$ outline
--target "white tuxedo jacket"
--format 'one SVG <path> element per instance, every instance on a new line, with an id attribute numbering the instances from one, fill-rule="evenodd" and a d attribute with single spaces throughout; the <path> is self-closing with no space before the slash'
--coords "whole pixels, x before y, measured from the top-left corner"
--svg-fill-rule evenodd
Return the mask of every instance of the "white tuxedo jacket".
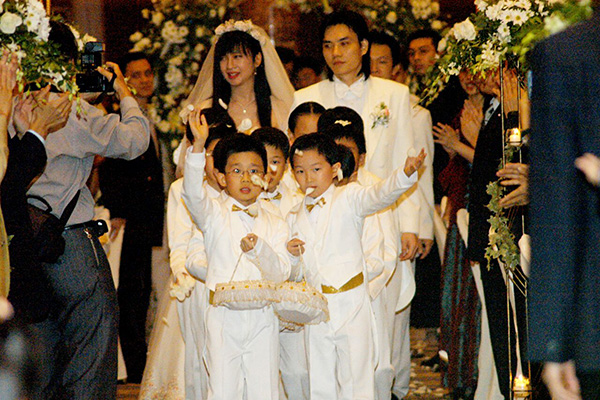
<path id="1" fill-rule="evenodd" d="M 293 256 L 294 276 L 298 277 L 305 271 L 307 280 L 312 286 L 319 287 L 323 284 L 339 288 L 353 277 L 365 270 L 365 260 L 362 244 L 363 226 L 365 217 L 393 204 L 401 194 L 414 185 L 417 179 L 417 173 L 408 178 L 400 168 L 386 179 L 370 187 L 364 187 L 354 182 L 342 187 L 330 187 L 323 195 L 325 203 L 320 210 L 315 226 L 310 222 L 305 200 L 291 210 L 286 219 L 290 227 L 291 238 L 296 237 L 305 242 L 305 252 L 302 256 L 303 264 Z"/>
<path id="2" fill-rule="evenodd" d="M 403 166 L 409 149 L 415 147 L 412 119 L 410 105 L 410 95 L 407 87 L 396 82 L 375 77 L 370 77 L 364 81 L 366 86 L 364 93 L 365 98 L 363 110 L 356 110 L 361 116 L 364 122 L 367 154 L 366 158 L 365 169 L 381 178 L 386 178 L 396 169 Z M 318 102 L 326 108 L 332 108 L 340 105 L 335 95 L 334 82 L 330 80 L 325 80 L 295 92 L 293 104 L 291 110 L 303 102 L 312 101 Z M 410 194 L 398 205 L 398 217 L 402 222 L 403 232 L 419 233 L 419 208 L 420 200 L 416 189 L 411 189 Z M 387 125 L 380 125 L 373 126 L 374 119 L 372 115 L 380 103 L 385 104 L 390 111 L 390 118 Z"/>
<path id="3" fill-rule="evenodd" d="M 258 213 L 252 231 L 259 239 L 254 250 L 243 254 L 240 245 L 241 239 L 249 233 L 240 216 L 241 212 L 230 211 L 235 200 L 228 196 L 221 196 L 216 199 L 208 197 L 205 186 L 197 184 L 204 179 L 205 153 L 191 153 L 187 154 L 182 197 L 194 221 L 203 233 L 208 261 L 208 269 L 206 279 L 206 286 L 213 291 L 218 283 L 229 282 L 239 259 L 239 264 L 233 281 L 264 279 L 276 282 L 282 282 L 290 277 L 290 266 L 286 246 L 289 234 L 285 221 L 279 216 L 272 213 L 263 206 L 261 201 L 257 202 Z"/>
<path id="4" fill-rule="evenodd" d="M 183 179 L 181 178 L 171 184 L 168 195 L 167 208 L 167 229 L 168 243 L 170 251 L 170 266 L 174 277 L 178 272 L 185 271 L 186 255 L 186 250 L 193 233 L 194 225 L 182 199 Z"/>

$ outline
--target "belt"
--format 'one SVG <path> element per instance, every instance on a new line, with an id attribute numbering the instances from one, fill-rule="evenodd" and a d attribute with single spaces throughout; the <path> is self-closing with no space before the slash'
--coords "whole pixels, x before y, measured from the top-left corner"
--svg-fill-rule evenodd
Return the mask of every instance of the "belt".
<path id="1" fill-rule="evenodd" d="M 209 290 L 209 304 L 212 305 L 213 305 L 214 301 L 214 296 L 215 292 L 213 290 Z"/>
<path id="2" fill-rule="evenodd" d="M 337 289 L 334 287 L 326 285 L 321 285 L 322 293 L 327 294 L 332 294 L 341 293 L 355 288 L 361 285 L 364 281 L 364 276 L 362 272 L 352 278 L 339 288 Z"/>
<path id="3" fill-rule="evenodd" d="M 105 220 L 92 220 L 87 222 L 70 225 L 65 227 L 64 230 L 65 231 L 80 229 L 90 229 L 93 234 L 97 237 L 101 236 L 108 231 L 108 229 Z"/>

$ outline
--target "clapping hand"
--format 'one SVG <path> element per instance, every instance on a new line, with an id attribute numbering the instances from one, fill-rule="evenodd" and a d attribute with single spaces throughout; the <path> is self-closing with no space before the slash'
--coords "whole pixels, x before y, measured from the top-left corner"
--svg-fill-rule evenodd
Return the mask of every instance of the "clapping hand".
<path id="1" fill-rule="evenodd" d="M 45 138 L 49 134 L 58 130 L 64 127 L 68 120 L 70 115 L 72 102 L 66 93 L 54 95 L 50 100 L 50 87 L 49 85 L 39 91 L 20 98 L 16 106 L 13 119 L 15 127 L 19 133 L 23 133 L 28 130 L 33 130 L 41 136 Z"/>
<path id="2" fill-rule="evenodd" d="M 501 185 L 506 186 L 510 186 L 519 185 L 516 189 L 510 192 L 499 201 L 499 206 L 506 208 L 526 205 L 529 203 L 528 180 L 528 175 L 529 167 L 527 164 L 517 163 L 508 163 L 504 168 L 497 172 L 498 177 L 503 178 L 500 182 Z"/>
<path id="3" fill-rule="evenodd" d="M 470 100 L 466 100 L 464 104 L 460 119 L 462 133 L 472 147 L 475 147 L 483 119 L 483 112 L 482 107 L 475 104 Z"/>
<path id="4" fill-rule="evenodd" d="M 422 165 L 425 159 L 426 155 L 425 150 L 421 149 L 420 153 L 415 157 L 407 157 L 404 168 L 404 173 L 409 177 L 419 169 Z"/>
<path id="5" fill-rule="evenodd" d="M 590 153 L 586 153 L 575 160 L 576 167 L 584 173 L 587 180 L 591 183 L 596 186 L 600 186 L 600 158 Z"/>
<path id="6" fill-rule="evenodd" d="M 454 129 L 450 126 L 442 123 L 438 123 L 437 125 L 433 127 L 434 142 L 440 144 L 452 158 L 456 154 L 457 148 L 460 141 L 460 133 Z"/>
<path id="7" fill-rule="evenodd" d="M 16 74 L 18 67 L 18 60 L 16 55 L 5 50 L 4 49 L 0 62 L 0 115 L 2 115 L 9 119 L 12 109 L 12 103 L 13 93 L 16 83 Z"/>

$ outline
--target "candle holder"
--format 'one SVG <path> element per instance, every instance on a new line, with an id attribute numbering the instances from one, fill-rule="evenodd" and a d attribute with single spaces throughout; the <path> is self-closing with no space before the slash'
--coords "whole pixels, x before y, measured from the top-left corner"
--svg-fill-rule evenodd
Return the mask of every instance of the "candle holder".
<path id="1" fill-rule="evenodd" d="M 519 147 L 523 144 L 522 136 L 521 131 L 519 128 L 511 128 L 513 129 L 508 129 L 506 132 L 507 142 L 510 146 Z"/>
<path id="2" fill-rule="evenodd" d="M 524 375 L 519 375 L 514 378 L 512 387 L 513 397 L 515 399 L 531 399 L 532 390 L 529 378 L 522 376 Z"/>

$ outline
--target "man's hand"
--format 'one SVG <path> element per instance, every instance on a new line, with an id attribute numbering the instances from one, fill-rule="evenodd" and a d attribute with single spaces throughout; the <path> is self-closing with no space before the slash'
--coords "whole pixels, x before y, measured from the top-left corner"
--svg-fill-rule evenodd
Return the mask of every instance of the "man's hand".
<path id="1" fill-rule="evenodd" d="M 418 239 L 418 249 L 416 255 L 420 259 L 424 259 L 430 252 L 433 246 L 434 242 L 432 239 Z"/>
<path id="2" fill-rule="evenodd" d="M 576 369 L 573 361 L 569 361 L 564 363 L 545 362 L 542 376 L 544 381 L 546 384 L 553 399 L 562 400 L 581 400 L 579 381 L 576 376 Z"/>
<path id="3" fill-rule="evenodd" d="M 110 222 L 111 222 L 111 229 L 109 234 L 109 238 L 111 241 L 115 239 L 118 235 L 120 230 L 125 227 L 126 223 L 126 219 L 122 218 L 112 218 Z"/>
<path id="4" fill-rule="evenodd" d="M 504 179 L 500 181 L 500 184 L 504 186 L 511 186 L 518 185 L 517 188 L 509 193 L 500 200 L 499 205 L 505 208 L 527 205 L 529 203 L 528 180 L 528 175 L 529 167 L 527 164 L 517 163 L 508 163 L 504 168 L 497 172 L 497 176 Z"/>
<path id="5" fill-rule="evenodd" d="M 305 251 L 303 245 L 304 247 L 305 242 L 297 238 L 292 238 L 287 244 L 287 248 L 288 252 L 294 256 L 299 257 Z"/>
<path id="6" fill-rule="evenodd" d="M 587 180 L 592 184 L 596 186 L 600 186 L 600 158 L 590 153 L 586 153 L 576 159 L 575 162 L 576 167 L 584 173 Z"/>
<path id="7" fill-rule="evenodd" d="M 400 255 L 400 261 L 411 260 L 415 257 L 418 249 L 418 238 L 416 234 L 412 233 L 403 233 L 401 236 L 401 245 L 402 251 Z"/>
<path id="8" fill-rule="evenodd" d="M 248 252 L 254 249 L 256 245 L 258 238 L 254 233 L 249 233 L 246 237 L 242 238 L 240 245 L 241 248 L 244 253 Z"/>
<path id="9" fill-rule="evenodd" d="M 18 60 L 16 55 L 3 49 L 0 61 L 0 115 L 6 116 L 7 121 L 10 117 L 12 106 L 13 90 L 16 84 L 16 74 L 18 66 Z"/>
<path id="10" fill-rule="evenodd" d="M 68 121 L 71 110 L 72 101 L 69 99 L 69 95 L 65 93 L 54 96 L 52 100 L 49 100 L 49 85 L 34 96 L 36 104 L 33 108 L 31 116 L 29 129 L 33 130 L 45 138 L 49 134 L 58 130 L 64 127 Z"/>
<path id="11" fill-rule="evenodd" d="M 117 95 L 120 100 L 124 99 L 125 97 L 132 96 L 132 94 L 118 65 L 112 62 L 106 62 L 107 66 L 112 69 L 112 72 L 102 67 L 98 67 L 97 71 L 110 81 L 113 77 L 113 72 L 116 76 L 113 86 Z"/>
<path id="12" fill-rule="evenodd" d="M 194 141 L 192 151 L 196 153 L 204 151 L 204 146 L 209 134 L 209 129 L 208 124 L 205 117 L 200 109 L 194 109 L 190 114 L 188 119 L 188 123 L 194 137 Z"/>

